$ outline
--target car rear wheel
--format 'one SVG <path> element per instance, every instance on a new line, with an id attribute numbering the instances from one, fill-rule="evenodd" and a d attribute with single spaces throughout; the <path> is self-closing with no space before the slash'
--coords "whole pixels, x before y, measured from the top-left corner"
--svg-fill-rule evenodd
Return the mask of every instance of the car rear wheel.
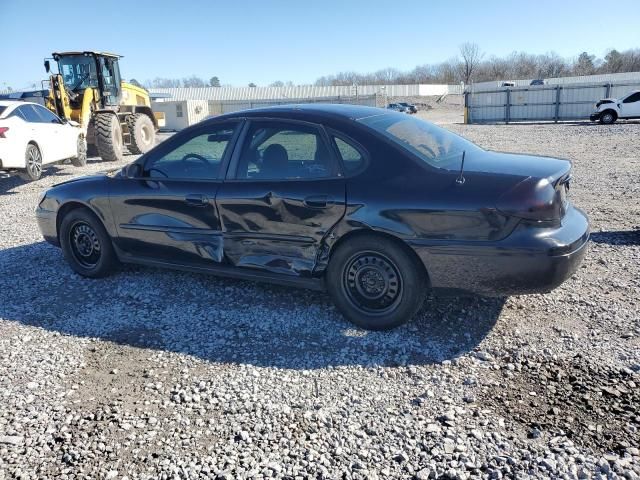
<path id="1" fill-rule="evenodd" d="M 42 156 L 40 151 L 37 146 L 33 144 L 28 144 L 25 154 L 25 170 L 21 171 L 20 174 L 21 178 L 28 181 L 34 181 L 40 179 L 42 174 Z"/>
<path id="2" fill-rule="evenodd" d="M 423 268 L 407 250 L 388 238 L 373 235 L 356 237 L 339 246 L 337 251 L 332 255 L 327 272 L 327 288 L 337 307 L 347 319 L 366 330 L 387 330 L 403 324 L 412 319 L 422 305 L 427 287 L 426 277 Z"/>
<path id="3" fill-rule="evenodd" d="M 103 225 L 95 215 L 87 209 L 82 208 L 73 210 L 62 219 L 60 230 L 60 242 L 65 258 L 75 272 L 85 277 L 98 278 L 109 275 L 117 264 L 117 258 L 112 245 L 111 240 Z"/>
<path id="4" fill-rule="evenodd" d="M 614 112 L 610 111 L 606 111 L 604 112 L 603 112 L 600 118 L 600 123 L 605 124 L 611 124 L 615 122 L 617 118 L 616 114 Z"/>

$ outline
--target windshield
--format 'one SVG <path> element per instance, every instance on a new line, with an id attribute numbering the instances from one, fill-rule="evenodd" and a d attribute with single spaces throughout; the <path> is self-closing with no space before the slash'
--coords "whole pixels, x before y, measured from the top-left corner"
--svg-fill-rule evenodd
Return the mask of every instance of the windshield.
<path id="1" fill-rule="evenodd" d="M 81 55 L 71 55 L 69 56 L 60 57 L 58 61 L 59 71 L 63 78 L 66 88 L 75 91 L 83 90 L 89 87 L 98 88 L 98 80 L 96 68 L 96 63 L 93 57 Z"/>
<path id="2" fill-rule="evenodd" d="M 358 121 L 372 128 L 416 155 L 430 165 L 439 168 L 445 168 L 454 161 L 457 165 L 463 152 L 477 151 L 482 149 L 469 141 L 445 129 L 428 122 L 410 117 L 403 114 L 389 113 L 360 119 Z"/>

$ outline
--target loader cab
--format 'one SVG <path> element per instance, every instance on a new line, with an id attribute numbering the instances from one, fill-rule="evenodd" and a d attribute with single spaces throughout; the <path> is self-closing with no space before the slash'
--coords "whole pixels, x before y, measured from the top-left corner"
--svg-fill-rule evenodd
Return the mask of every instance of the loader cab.
<path id="1" fill-rule="evenodd" d="M 94 52 L 66 52 L 62 53 L 54 53 L 53 58 L 57 63 L 59 73 L 62 77 L 67 91 L 80 94 L 87 88 L 94 88 L 100 92 L 101 108 L 105 108 L 118 105 L 122 96 L 121 80 L 118 55 Z"/>

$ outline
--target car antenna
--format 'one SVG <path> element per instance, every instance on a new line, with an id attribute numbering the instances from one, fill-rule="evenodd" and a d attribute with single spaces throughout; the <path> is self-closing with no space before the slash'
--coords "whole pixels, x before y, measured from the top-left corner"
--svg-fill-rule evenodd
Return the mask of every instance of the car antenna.
<path id="1" fill-rule="evenodd" d="M 465 179 L 463 175 L 465 158 L 466 151 L 463 151 L 462 156 L 461 165 L 459 175 L 455 180 L 457 184 L 461 185 L 465 183 Z"/>

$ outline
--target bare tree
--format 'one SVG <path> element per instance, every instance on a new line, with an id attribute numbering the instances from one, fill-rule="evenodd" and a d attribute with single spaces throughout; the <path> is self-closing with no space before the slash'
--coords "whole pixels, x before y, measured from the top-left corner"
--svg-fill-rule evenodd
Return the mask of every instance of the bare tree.
<path id="1" fill-rule="evenodd" d="M 575 60 L 566 59 L 553 52 L 537 55 L 516 51 L 505 57 L 491 57 L 485 61 L 477 45 L 472 43 L 466 43 L 460 47 L 462 59 L 456 58 L 434 65 L 421 65 L 408 72 L 402 72 L 391 67 L 371 73 L 343 72 L 318 78 L 314 84 L 321 86 L 342 86 L 376 84 L 458 83 L 461 79 L 467 83 L 475 81 L 509 80 L 558 77 L 575 74 L 582 75 L 597 73 L 608 73 L 640 71 L 640 49 L 632 49 L 622 52 L 615 50 L 609 51 L 603 60 L 584 52 Z"/>
<path id="2" fill-rule="evenodd" d="M 603 67 L 607 73 L 618 73 L 623 71 L 624 63 L 624 58 L 622 54 L 615 49 L 611 49 L 606 55 L 604 59 L 605 63 L 604 63 Z"/>
<path id="3" fill-rule="evenodd" d="M 466 84 L 470 83 L 483 55 L 480 51 L 478 44 L 467 42 L 460 46 L 460 54 L 462 58 L 462 68 L 461 72 L 463 80 Z"/>
<path id="4" fill-rule="evenodd" d="M 195 75 L 191 76 L 183 79 L 183 86 L 186 87 L 205 87 L 206 85 L 205 81 Z"/>
<path id="5" fill-rule="evenodd" d="M 180 79 L 172 79 L 156 77 L 154 80 L 144 82 L 147 88 L 171 88 L 180 87 L 181 83 Z"/>

